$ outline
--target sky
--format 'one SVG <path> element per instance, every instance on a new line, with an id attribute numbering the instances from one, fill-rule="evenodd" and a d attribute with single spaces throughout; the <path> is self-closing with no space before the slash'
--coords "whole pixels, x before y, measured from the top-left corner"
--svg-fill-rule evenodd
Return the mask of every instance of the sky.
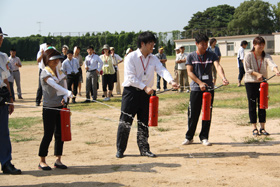
<path id="1" fill-rule="evenodd" d="M 97 32 L 108 31 L 112 33 L 124 31 L 129 32 L 133 31 L 136 32 L 149 30 L 156 32 L 166 32 L 174 30 L 178 30 L 183 31 L 183 29 L 188 23 L 192 16 L 199 11 L 202 12 L 208 8 L 224 4 L 227 4 L 236 8 L 245 0 L 198 0 L 194 1 L 186 0 L 141 0 L 137 1 L 129 0 L 54 0 L 0 0 L 0 26 L 5 34 L 6 33 L 11 37 L 20 37 L 40 34 L 44 36 L 51 34 L 63 32 Z M 264 0 L 276 6 L 278 0 Z"/>

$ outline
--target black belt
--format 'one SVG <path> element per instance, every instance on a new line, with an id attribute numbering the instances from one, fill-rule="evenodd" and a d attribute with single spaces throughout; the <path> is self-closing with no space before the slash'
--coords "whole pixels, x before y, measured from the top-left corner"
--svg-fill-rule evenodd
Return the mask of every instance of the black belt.
<path id="1" fill-rule="evenodd" d="M 137 91 L 145 91 L 136 87 L 130 86 L 129 86 L 129 88 L 135 89 Z"/>
<path id="2" fill-rule="evenodd" d="M 18 70 L 14 70 L 16 71 L 12 71 L 15 72 L 20 71 Z"/>
<path id="3" fill-rule="evenodd" d="M 95 69 L 93 70 L 89 70 L 86 72 L 93 72 L 97 70 Z"/>

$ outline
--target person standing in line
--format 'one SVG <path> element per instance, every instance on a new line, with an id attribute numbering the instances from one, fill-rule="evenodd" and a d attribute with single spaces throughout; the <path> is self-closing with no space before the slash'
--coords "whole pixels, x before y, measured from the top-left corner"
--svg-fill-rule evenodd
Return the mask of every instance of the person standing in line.
<path id="1" fill-rule="evenodd" d="M 116 88 L 116 92 L 119 96 L 121 94 L 120 81 L 120 77 L 118 67 L 118 63 L 119 65 L 122 61 L 123 63 L 123 60 L 119 55 L 115 53 L 115 51 L 114 47 L 110 47 L 111 55 L 113 60 L 113 64 L 115 69 L 115 77 L 114 79 L 116 80 L 114 80 Z"/>
<path id="2" fill-rule="evenodd" d="M 62 70 L 67 76 L 67 84 L 68 90 L 72 91 L 72 84 L 73 86 L 73 93 L 74 95 L 72 99 L 72 103 L 76 103 L 75 99 L 76 99 L 78 83 L 79 81 L 79 70 L 78 70 L 80 66 L 78 60 L 75 58 L 73 58 L 73 52 L 72 50 L 68 50 L 67 53 L 67 59 L 63 61 L 62 66 Z"/>
<path id="3" fill-rule="evenodd" d="M 48 149 L 53 136 L 55 137 L 54 154 L 56 156 L 56 160 L 53 167 L 60 169 L 67 169 L 66 165 L 62 164 L 61 159 L 63 151 L 63 147 L 64 143 L 61 139 L 61 122 L 60 111 L 67 102 L 68 98 L 74 97 L 71 91 L 67 90 L 66 85 L 65 74 L 57 67 L 60 62 L 64 57 L 53 47 L 48 47 L 43 54 L 43 62 L 45 66 L 41 73 L 41 78 L 40 76 L 43 92 L 43 109 L 42 113 L 44 130 L 44 135 L 40 144 L 38 156 L 40 157 L 38 168 L 42 170 L 51 170 L 51 168 L 46 162 L 46 158 L 48 154 Z"/>
<path id="4" fill-rule="evenodd" d="M 129 53 L 130 53 L 134 50 L 130 47 L 126 50 L 125 58 Z"/>
<path id="5" fill-rule="evenodd" d="M 178 63 L 178 74 L 180 86 L 180 92 L 183 92 L 186 87 L 186 92 L 188 93 L 190 92 L 189 88 L 188 73 L 185 65 L 188 54 L 183 51 L 185 51 L 185 47 L 184 46 L 180 46 L 180 54 L 178 55 L 178 59 L 174 62 Z"/>
<path id="6" fill-rule="evenodd" d="M 90 95 L 91 93 L 93 103 L 97 98 L 97 93 L 98 79 L 98 75 L 100 71 L 101 71 L 103 66 L 103 62 L 99 57 L 98 55 L 94 54 L 94 50 L 92 46 L 89 46 L 87 49 L 88 54 L 86 57 L 84 62 L 86 71 L 86 97 L 87 99 L 83 102 L 90 102 Z"/>
<path id="7" fill-rule="evenodd" d="M 1 92 L 0 99 L 0 161 L 2 168 L 1 168 L 4 174 L 21 174 L 21 170 L 20 169 L 16 169 L 12 163 L 11 162 L 12 158 L 11 154 L 12 150 L 10 138 L 9 133 L 9 125 L 8 127 L 9 114 L 11 115 L 13 113 L 14 109 L 13 100 L 10 89 L 9 83 L 7 79 L 9 76 L 9 72 L 7 68 L 7 66 L 8 56 L 4 53 L 0 52 L 0 94 Z M 1 27 L 0 28 L 0 47 L 2 46 L 4 35 L 6 36 L 8 35 L 3 33 Z M 8 105 L 4 102 L 9 102 L 10 104 Z"/>
<path id="8" fill-rule="evenodd" d="M 74 49 L 74 53 L 73 57 L 77 59 L 79 63 L 79 74 L 78 89 L 78 93 L 81 97 L 82 96 L 81 92 L 81 88 L 83 81 L 82 69 L 83 63 L 83 59 L 81 55 L 80 56 L 80 52 L 81 48 L 79 46 L 75 46 Z"/>
<path id="9" fill-rule="evenodd" d="M 9 61 L 13 68 L 12 67 L 13 71 L 13 76 L 16 83 L 17 89 L 18 100 L 19 99 L 23 99 L 22 96 L 21 88 L 20 73 L 19 68 L 23 67 L 22 66 L 22 64 L 20 58 L 16 56 L 16 49 L 12 48 L 10 51 L 10 54 Z"/>
<path id="10" fill-rule="evenodd" d="M 70 48 L 66 45 L 63 45 L 62 47 L 62 51 L 61 55 L 65 57 L 64 58 L 63 60 L 66 60 L 67 58 L 67 53 L 69 49 Z"/>
<path id="11" fill-rule="evenodd" d="M 40 48 L 37 54 L 37 60 L 39 71 L 39 80 L 37 92 L 36 97 L 35 103 L 36 101 L 36 106 L 40 106 L 41 101 L 42 97 L 43 94 L 42 89 L 40 78 L 42 70 L 45 67 L 42 58 L 43 60 L 43 54 L 46 49 L 51 46 L 51 43 L 44 43 L 40 45 Z"/>
<path id="12" fill-rule="evenodd" d="M 268 78 L 267 70 L 268 66 L 275 72 L 277 76 L 280 76 L 280 71 L 279 73 L 278 67 L 273 61 L 270 55 L 264 52 L 265 42 L 264 38 L 259 36 L 253 40 L 253 48 L 245 57 L 244 62 L 245 72 L 245 76 L 244 80 L 247 94 L 248 102 L 249 114 L 250 122 L 253 127 L 253 135 L 270 135 L 265 129 L 266 117 L 266 109 L 260 109 L 260 94 L 259 90 L 260 88 L 260 84 L 263 80 L 263 78 Z M 258 116 L 260 125 L 260 129 L 258 132 L 257 125 L 257 119 L 256 106 L 258 106 Z"/>
<path id="13" fill-rule="evenodd" d="M 238 51 L 237 60 L 237 65 L 239 69 L 238 81 L 238 85 L 237 85 L 238 87 L 242 86 L 241 83 L 242 80 L 245 73 L 243 61 L 245 56 L 244 49 L 247 48 L 248 42 L 245 40 L 241 42 L 241 46 Z"/>
<path id="14" fill-rule="evenodd" d="M 210 45 L 207 50 L 207 51 L 214 52 L 218 57 L 218 61 L 219 63 L 221 59 L 221 55 L 220 50 L 218 46 L 216 46 L 217 40 L 215 38 L 211 38 L 213 39 L 210 39 Z M 217 72 L 215 66 L 211 66 L 213 67 L 213 81 L 215 87 L 217 76 Z"/>
<path id="15" fill-rule="evenodd" d="M 158 53 L 154 56 L 158 57 L 158 58 L 164 67 L 166 68 L 166 64 L 167 60 L 166 55 L 163 53 L 164 49 L 165 48 L 161 47 L 158 49 Z M 160 83 L 161 75 L 160 77 L 157 73 L 157 90 L 155 91 L 160 91 L 161 87 L 160 89 Z M 167 90 L 167 83 L 163 78 L 163 89 L 166 90 Z"/>
<path id="16" fill-rule="evenodd" d="M 14 102 L 15 102 L 15 98 L 13 86 L 14 80 L 13 73 L 13 69 L 11 68 L 13 68 L 11 64 L 11 63 L 8 62 L 8 69 L 10 73 L 10 77 L 9 75 L 8 80 L 10 87 L 11 94 Z"/>
<path id="17" fill-rule="evenodd" d="M 123 158 L 123 154 L 126 149 L 130 131 L 134 116 L 137 114 L 138 127 L 137 138 L 137 142 L 141 156 L 155 157 L 157 156 L 150 151 L 150 147 L 148 142 L 149 132 L 148 122 L 149 114 L 149 101 L 150 95 L 154 92 L 152 88 L 153 87 L 154 71 L 164 78 L 173 88 L 177 88 L 178 86 L 175 82 L 170 74 L 167 70 L 162 64 L 156 56 L 152 55 L 153 50 L 156 40 L 154 34 L 150 32 L 143 32 L 138 36 L 137 43 L 138 49 L 132 52 L 125 58 L 124 65 L 124 81 L 122 85 L 124 88 L 122 97 L 121 112 L 117 135 L 117 149 L 116 158 Z"/>
<path id="18" fill-rule="evenodd" d="M 187 145 L 193 143 L 193 138 L 195 133 L 201 110 L 202 104 L 202 97 L 204 92 L 209 88 L 214 88 L 213 84 L 212 71 L 213 70 L 212 66 L 215 65 L 216 68 L 219 75 L 222 79 L 224 85 L 228 85 L 229 83 L 226 78 L 223 69 L 218 60 L 219 60 L 216 54 L 211 52 L 207 52 L 208 42 L 208 37 L 204 34 L 198 34 L 195 38 L 197 49 L 197 51 L 190 53 L 188 56 L 186 64 L 189 76 L 192 80 L 191 85 L 191 89 L 189 105 L 188 110 L 188 130 L 185 136 L 186 138 L 182 144 Z M 202 126 L 201 131 L 199 135 L 200 140 L 204 146 L 211 146 L 212 144 L 208 141 L 211 122 L 212 109 L 212 105 L 214 100 L 214 91 L 213 89 L 210 91 L 212 98 L 211 103 L 211 107 L 210 120 L 208 121 L 202 120 Z"/>
<path id="19" fill-rule="evenodd" d="M 103 47 L 102 51 L 103 55 L 100 55 L 100 59 L 103 61 L 103 65 L 102 69 L 103 71 L 102 80 L 103 94 L 105 98 L 104 97 L 104 101 L 109 101 L 112 94 L 114 82 L 114 78 L 115 70 L 113 66 L 113 61 L 110 51 L 109 45 L 105 44 Z M 107 86 L 109 91 L 108 93 L 107 91 Z"/>
<path id="20" fill-rule="evenodd" d="M 176 63 L 177 59 L 178 60 L 180 52 L 180 48 L 178 47 L 177 47 L 173 50 L 175 50 L 176 55 L 174 70 L 174 81 L 178 84 L 179 84 L 178 69 L 178 63 Z M 178 89 L 174 89 L 171 91 L 178 91 Z"/>

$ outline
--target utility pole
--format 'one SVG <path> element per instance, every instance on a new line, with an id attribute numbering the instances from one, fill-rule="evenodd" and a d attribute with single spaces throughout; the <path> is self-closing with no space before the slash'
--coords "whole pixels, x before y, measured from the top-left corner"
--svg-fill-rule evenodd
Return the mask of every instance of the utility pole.
<path id="1" fill-rule="evenodd" d="M 40 36 L 41 34 L 41 23 L 43 22 L 38 21 L 37 24 L 39 24 L 39 31 L 38 29 Z"/>

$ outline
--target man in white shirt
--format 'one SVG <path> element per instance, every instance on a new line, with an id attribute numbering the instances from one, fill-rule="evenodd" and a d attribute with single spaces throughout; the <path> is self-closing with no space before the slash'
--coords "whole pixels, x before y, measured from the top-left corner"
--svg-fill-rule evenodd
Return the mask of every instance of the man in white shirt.
<path id="1" fill-rule="evenodd" d="M 137 43 L 138 49 L 132 52 L 125 58 L 124 65 L 124 81 L 122 85 L 124 88 L 122 98 L 121 112 L 117 136 L 117 151 L 116 158 L 122 158 L 123 154 L 126 149 L 131 126 L 133 121 L 134 116 L 137 114 L 138 127 L 137 138 L 137 142 L 140 152 L 140 156 L 156 157 L 156 155 L 151 152 L 148 141 L 149 133 L 148 129 L 149 107 L 149 101 L 150 95 L 154 92 L 153 88 L 154 72 L 155 72 L 165 79 L 172 87 L 177 88 L 178 86 L 175 82 L 170 74 L 167 70 L 162 64 L 156 56 L 152 55 L 153 50 L 156 40 L 155 36 L 150 32 L 142 32 L 138 37 Z"/>
<path id="2" fill-rule="evenodd" d="M 13 76 L 16 83 L 17 89 L 18 99 L 23 99 L 22 97 L 21 86 L 20 77 L 20 73 L 19 68 L 22 67 L 22 64 L 19 58 L 19 57 L 16 56 L 16 49 L 12 48 L 10 51 L 10 53 L 9 62 L 11 63 L 13 71 Z"/>
<path id="3" fill-rule="evenodd" d="M 9 133 L 9 129 L 8 124 L 9 114 L 11 115 L 12 114 L 14 110 L 14 106 L 13 104 L 7 105 L 5 102 L 13 103 L 13 99 L 11 93 L 8 81 L 7 79 L 10 75 L 8 70 L 7 67 L 8 56 L 4 53 L 0 52 L 0 87 L 1 91 L 0 100 L 0 161 L 2 168 L 3 173 L 6 174 L 21 174 L 21 170 L 15 168 L 13 164 L 11 164 L 12 156 L 11 158 L 11 153 L 12 149 L 11 144 Z M 0 28 L 0 47 L 2 46 L 4 35 L 8 35 L 3 33 L 1 27 Z"/>
<path id="4" fill-rule="evenodd" d="M 69 91 L 72 91 L 72 84 L 73 86 L 73 93 L 74 97 L 72 99 L 72 103 L 76 103 L 75 99 L 77 94 L 77 90 L 79 78 L 79 70 L 78 70 L 80 66 L 78 60 L 75 58 L 73 58 L 73 52 L 72 50 L 68 50 L 67 53 L 67 59 L 64 60 L 62 64 L 62 70 L 67 76 L 67 87 Z"/>
<path id="5" fill-rule="evenodd" d="M 175 61 L 178 65 L 178 74 L 179 82 L 181 87 L 180 88 L 180 92 L 183 92 L 186 87 L 187 92 L 189 92 L 189 88 L 188 75 L 187 70 L 185 65 L 187 57 L 188 54 L 184 52 L 185 48 L 184 46 L 180 46 L 180 53 L 177 57 L 176 55 L 176 61 Z"/>
<path id="6" fill-rule="evenodd" d="M 98 75 L 101 70 L 102 70 L 103 62 L 100 58 L 99 56 L 94 54 L 94 50 L 92 46 L 89 46 L 87 49 L 88 54 L 86 57 L 84 62 L 86 71 L 86 98 L 87 98 L 85 102 L 90 102 L 90 95 L 91 93 L 93 103 L 96 99 L 97 97 L 97 93 Z"/>
<path id="7" fill-rule="evenodd" d="M 110 47 L 111 55 L 113 60 L 113 64 L 115 69 L 115 80 L 114 80 L 116 87 L 116 91 L 119 96 L 121 94 L 120 83 L 119 74 L 118 67 L 118 63 L 119 65 L 122 61 L 123 63 L 123 60 L 119 55 L 115 53 L 115 51 L 114 47 Z"/>
<path id="8" fill-rule="evenodd" d="M 244 50 L 247 46 L 248 44 L 249 43 L 245 40 L 241 42 L 241 46 L 238 51 L 237 60 L 237 65 L 239 69 L 238 81 L 238 85 L 236 86 L 240 87 L 241 86 L 241 82 L 245 74 L 245 72 L 243 62 L 245 55 Z"/>

